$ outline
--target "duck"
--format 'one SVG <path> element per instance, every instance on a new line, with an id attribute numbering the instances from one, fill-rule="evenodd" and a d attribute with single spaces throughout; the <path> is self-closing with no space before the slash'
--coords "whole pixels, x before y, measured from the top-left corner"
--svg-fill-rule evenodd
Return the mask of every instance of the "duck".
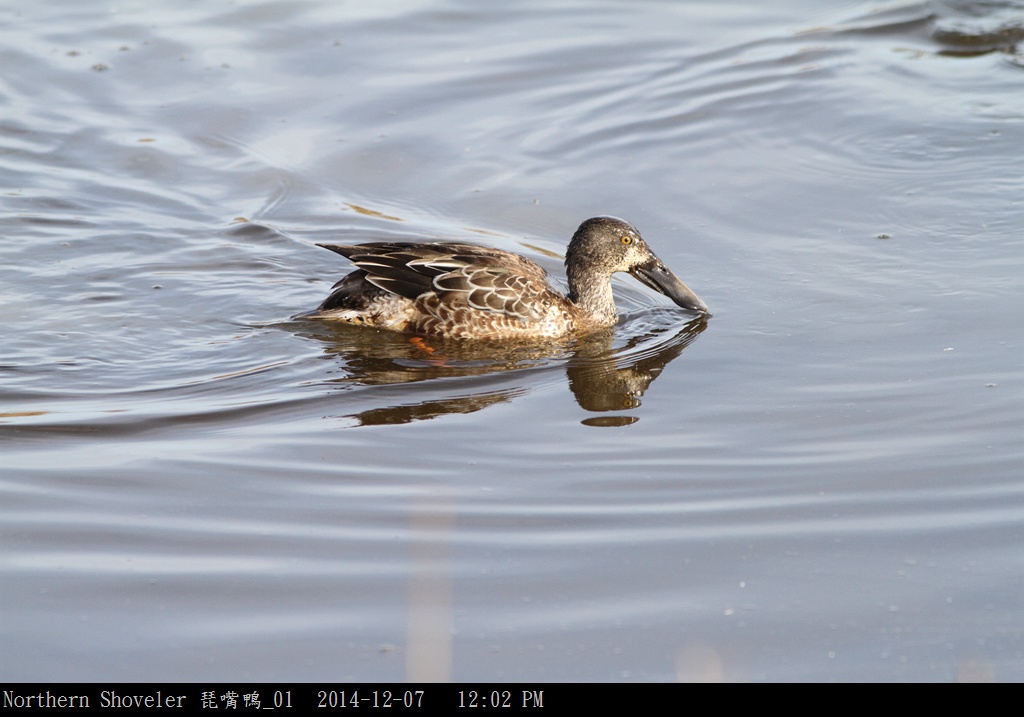
<path id="1" fill-rule="evenodd" d="M 655 255 L 634 225 L 617 217 L 601 216 L 584 220 L 570 240 L 565 259 L 568 294 L 553 288 L 546 271 L 533 261 L 515 253 L 475 244 L 446 242 L 380 242 L 357 244 L 316 244 L 348 259 L 357 268 L 335 284 L 327 298 L 315 310 L 295 317 L 325 320 L 437 338 L 510 340 L 515 339 L 550 339 L 583 334 L 612 326 L 619 320 L 610 280 L 614 273 L 624 272 L 672 300 L 678 307 L 700 314 L 709 314 L 707 305 Z"/>

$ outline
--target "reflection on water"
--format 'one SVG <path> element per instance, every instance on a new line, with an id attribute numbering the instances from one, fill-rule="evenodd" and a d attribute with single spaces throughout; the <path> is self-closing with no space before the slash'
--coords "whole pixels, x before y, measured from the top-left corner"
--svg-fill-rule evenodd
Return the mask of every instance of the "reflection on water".
<path id="1" fill-rule="evenodd" d="M 930 2 L 910 3 L 898 3 L 888 6 L 870 8 L 869 12 L 838 24 L 834 29 L 842 35 L 889 36 L 918 42 L 929 51 L 914 47 L 916 55 L 933 54 L 943 57 L 973 58 L 991 53 L 1004 53 L 1013 64 L 1021 65 L 1019 44 L 1024 38 L 1024 2 L 978 2 L 974 0 L 934 0 Z M 815 30 L 800 34 L 812 34 Z"/>
<path id="2" fill-rule="evenodd" d="M 434 392 L 449 379 L 488 376 L 511 372 L 565 370 L 572 394 L 580 406 L 590 412 L 626 411 L 638 408 L 648 387 L 674 359 L 706 329 L 709 319 L 703 315 L 678 326 L 667 322 L 680 316 L 672 309 L 653 309 L 641 316 L 632 317 L 614 328 L 564 340 L 516 342 L 463 341 L 400 334 L 351 326 L 340 322 L 300 321 L 288 324 L 299 335 L 324 343 L 324 356 L 337 361 L 343 375 L 328 380 L 337 385 L 385 386 L 429 382 Z M 397 395 L 393 404 L 376 407 L 350 416 L 359 425 L 394 425 L 459 413 L 471 413 L 526 393 L 530 384 L 524 381 L 523 386 L 467 390 L 464 382 L 451 383 L 450 395 L 409 403 L 415 388 Z M 626 425 L 639 420 L 634 415 L 586 419 L 584 424 L 599 426 Z"/>
<path id="3" fill-rule="evenodd" d="M 624 347 L 612 349 L 609 343 L 603 346 L 594 344 L 583 349 L 567 363 L 567 373 L 570 389 L 581 407 L 592 412 L 620 411 L 638 408 L 641 404 L 640 399 L 668 364 L 679 356 L 705 329 L 709 320 L 705 317 L 696 317 L 673 333 L 667 329 L 655 330 L 629 337 Z M 626 425 L 639 419 L 635 416 L 617 416 L 586 419 L 584 424 L 598 426 Z"/>
<path id="4" fill-rule="evenodd" d="M 1018 45 L 1024 38 L 1024 2 L 979 2 L 975 0 L 945 0 L 940 3 L 931 38 L 942 47 L 938 54 L 943 56 L 971 58 L 995 52 L 1005 54 L 1016 64 L 1022 64 Z"/>

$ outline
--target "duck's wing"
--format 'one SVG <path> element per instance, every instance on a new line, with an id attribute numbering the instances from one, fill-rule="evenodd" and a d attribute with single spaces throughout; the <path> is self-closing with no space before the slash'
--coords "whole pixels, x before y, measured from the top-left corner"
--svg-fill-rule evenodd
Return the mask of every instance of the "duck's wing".
<path id="1" fill-rule="evenodd" d="M 413 300 L 423 299 L 432 294 L 441 302 L 453 308 L 463 306 L 476 310 L 502 313 L 528 321 L 537 321 L 544 317 L 554 295 L 548 284 L 546 272 L 537 264 L 516 254 L 474 245 L 447 243 L 374 243 L 357 245 L 318 244 L 349 258 L 365 275 L 365 280 L 382 290 Z"/>

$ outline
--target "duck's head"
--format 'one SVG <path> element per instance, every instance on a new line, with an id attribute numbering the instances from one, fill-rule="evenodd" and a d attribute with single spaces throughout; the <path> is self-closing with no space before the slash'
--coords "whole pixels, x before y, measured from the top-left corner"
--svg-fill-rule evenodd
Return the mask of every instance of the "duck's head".
<path id="1" fill-rule="evenodd" d="M 570 241 L 566 256 L 566 266 L 571 288 L 574 284 L 589 283 L 595 279 L 606 281 L 614 272 L 627 272 L 649 287 L 667 296 L 680 307 L 707 314 L 708 306 L 668 268 L 650 249 L 636 228 L 629 223 L 618 218 L 605 216 L 588 219 L 582 223 Z"/>

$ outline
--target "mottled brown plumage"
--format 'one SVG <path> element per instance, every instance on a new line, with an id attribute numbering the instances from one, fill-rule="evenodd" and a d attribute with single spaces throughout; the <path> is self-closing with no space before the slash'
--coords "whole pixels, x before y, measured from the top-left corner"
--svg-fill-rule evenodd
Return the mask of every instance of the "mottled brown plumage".
<path id="1" fill-rule="evenodd" d="M 319 244 L 348 258 L 358 269 L 341 279 L 317 310 L 300 316 L 340 321 L 396 331 L 452 338 L 551 338 L 613 325 L 617 317 L 610 281 L 613 272 L 628 272 L 644 283 L 671 298 L 681 307 L 704 313 L 708 307 L 651 252 L 635 227 L 613 217 L 598 217 L 585 221 L 573 236 L 565 259 L 570 292 L 568 297 L 550 287 L 547 273 L 537 264 L 521 256 L 493 248 L 457 243 L 411 243 L 393 242 L 352 245 Z"/>

